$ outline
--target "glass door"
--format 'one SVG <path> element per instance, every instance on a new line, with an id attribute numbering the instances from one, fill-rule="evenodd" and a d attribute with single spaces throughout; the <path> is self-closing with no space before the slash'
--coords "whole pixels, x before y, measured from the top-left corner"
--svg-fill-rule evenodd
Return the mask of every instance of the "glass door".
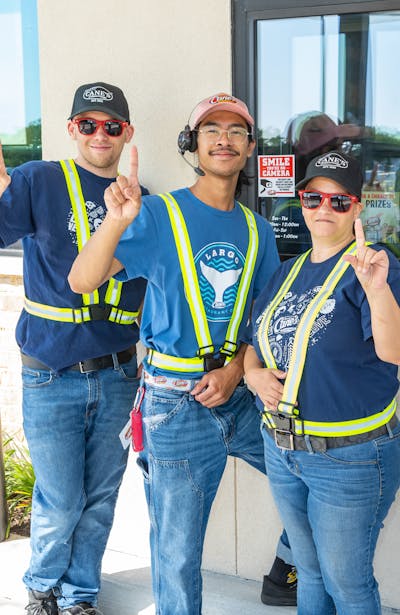
<path id="1" fill-rule="evenodd" d="M 299 253 L 310 246 L 308 231 L 303 222 L 300 204 L 293 186 L 304 176 L 306 165 L 314 156 L 334 150 L 346 151 L 360 160 L 365 178 L 362 197 L 364 209 L 362 214 L 367 240 L 384 242 L 400 256 L 400 115 L 398 109 L 400 86 L 396 68 L 400 52 L 400 11 L 336 14 L 288 18 L 260 19 L 255 21 L 254 60 L 255 86 L 254 106 L 256 111 L 258 162 L 257 166 L 256 209 L 270 220 L 274 228 L 280 253 L 284 257 Z"/>

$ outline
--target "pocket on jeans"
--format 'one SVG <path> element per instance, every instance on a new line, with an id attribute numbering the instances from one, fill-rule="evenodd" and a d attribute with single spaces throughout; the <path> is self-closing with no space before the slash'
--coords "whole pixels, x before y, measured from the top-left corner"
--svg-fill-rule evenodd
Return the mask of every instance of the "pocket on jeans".
<path id="1" fill-rule="evenodd" d="M 184 401 L 188 395 L 176 391 L 165 389 L 160 389 L 146 386 L 142 409 L 143 421 L 148 429 L 153 430 L 168 422 L 179 412 L 180 408 L 184 406 Z"/>
<path id="2" fill-rule="evenodd" d="M 122 379 L 128 381 L 133 382 L 137 381 L 137 384 L 139 384 L 139 380 L 137 377 L 137 361 L 135 355 L 129 362 L 119 365 L 118 371 Z"/>
<path id="3" fill-rule="evenodd" d="M 48 370 L 34 370 L 30 368 L 23 366 L 22 369 L 22 381 L 23 387 L 28 388 L 36 388 L 50 385 L 54 379 L 54 373 Z"/>

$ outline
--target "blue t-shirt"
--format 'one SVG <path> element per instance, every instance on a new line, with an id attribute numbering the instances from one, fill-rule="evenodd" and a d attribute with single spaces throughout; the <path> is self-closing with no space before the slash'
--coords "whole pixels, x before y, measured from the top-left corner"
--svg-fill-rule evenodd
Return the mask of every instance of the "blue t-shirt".
<path id="1" fill-rule="evenodd" d="M 140 214 L 125 232 L 117 248 L 115 255 L 125 268 L 121 276 L 129 279 L 139 276 L 146 278 L 148 282 L 141 323 L 141 339 L 146 347 L 174 356 L 190 358 L 196 356 L 198 347 L 188 303 L 185 294 L 178 256 L 166 205 L 159 196 L 144 197 Z M 202 298 L 213 342 L 217 350 L 222 346 L 233 309 L 247 252 L 249 235 L 245 215 L 237 202 L 232 211 L 221 211 L 204 203 L 195 197 L 187 187 L 172 193 L 180 207 L 186 223 L 190 239 Z M 252 302 L 277 268 L 279 261 L 274 235 L 271 227 L 266 220 L 256 215 L 259 238 L 259 248 L 254 271 L 237 340 L 242 341 Z M 152 373 L 171 373 L 149 366 L 145 366 Z M 199 377 L 199 374 L 187 374 L 192 377 Z M 227 270 L 232 273 L 223 275 Z"/>
<path id="2" fill-rule="evenodd" d="M 398 388 L 397 366 L 382 361 L 377 357 L 372 336 L 370 308 L 364 292 L 351 266 L 349 266 L 333 293 L 325 302 L 313 324 L 309 341 L 304 369 L 297 397 L 301 418 L 314 421 L 344 421 L 367 417 L 383 410 L 395 396 Z M 268 332 L 260 329 L 263 313 L 276 294 L 287 275 L 295 259 L 286 260 L 276 272 L 255 303 L 252 319 L 253 329 L 253 344 L 259 357 L 263 361 L 257 337 L 267 335 L 278 368 L 287 372 L 295 333 L 300 319 L 309 303 L 319 290 L 336 263 L 345 250 L 321 263 L 313 263 L 307 258 L 294 282 L 275 311 Z M 396 298 L 400 303 L 400 264 L 389 251 L 390 262 L 389 283 Z M 262 409 L 262 402 L 257 398 L 258 407 Z M 374 250 L 385 249 L 376 244 Z"/>
<path id="3" fill-rule="evenodd" d="M 0 246 L 4 247 L 22 238 L 24 255 L 23 268 L 25 296 L 32 301 L 58 307 L 79 307 L 83 305 L 81 295 L 72 292 L 67 281 L 68 273 L 77 254 L 76 229 L 70 200 L 63 171 L 59 162 L 34 161 L 22 165 L 13 171 L 11 183 L 0 200 Z M 92 321 L 82 324 L 62 323 L 31 315 L 23 309 L 16 330 L 16 338 L 22 352 L 34 357 L 54 369 L 59 370 L 83 360 L 121 351 L 136 343 L 139 333 L 136 325 L 121 325 L 106 321 Z M 91 233 L 100 225 L 106 212 L 103 194 L 113 179 L 100 177 L 77 166 L 87 210 Z M 145 280 L 135 280 L 123 286 L 119 307 L 134 312 L 139 306 L 145 293 Z M 108 284 L 99 289 L 101 304 Z"/>

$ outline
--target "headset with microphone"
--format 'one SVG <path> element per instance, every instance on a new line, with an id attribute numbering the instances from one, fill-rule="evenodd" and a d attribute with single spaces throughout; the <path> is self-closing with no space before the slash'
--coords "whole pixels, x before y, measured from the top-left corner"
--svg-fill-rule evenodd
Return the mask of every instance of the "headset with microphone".
<path id="1" fill-rule="evenodd" d="M 205 172 L 198 166 L 194 165 L 185 158 L 185 152 L 194 153 L 197 149 L 197 134 L 196 130 L 192 130 L 189 124 L 186 124 L 185 128 L 179 133 L 177 143 L 179 152 L 182 156 L 185 162 L 194 169 L 195 173 L 200 176 L 204 176 Z"/>

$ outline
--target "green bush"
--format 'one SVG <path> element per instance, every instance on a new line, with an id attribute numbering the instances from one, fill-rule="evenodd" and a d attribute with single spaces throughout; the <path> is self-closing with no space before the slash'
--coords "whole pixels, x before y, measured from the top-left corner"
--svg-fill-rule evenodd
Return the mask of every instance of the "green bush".
<path id="1" fill-rule="evenodd" d="M 32 496 L 35 479 L 34 473 L 28 450 L 19 444 L 12 438 L 7 438 L 3 443 L 4 464 L 6 497 L 8 505 L 9 517 L 9 528 L 14 529 L 20 527 L 25 526 L 29 523 L 32 504 Z"/>

